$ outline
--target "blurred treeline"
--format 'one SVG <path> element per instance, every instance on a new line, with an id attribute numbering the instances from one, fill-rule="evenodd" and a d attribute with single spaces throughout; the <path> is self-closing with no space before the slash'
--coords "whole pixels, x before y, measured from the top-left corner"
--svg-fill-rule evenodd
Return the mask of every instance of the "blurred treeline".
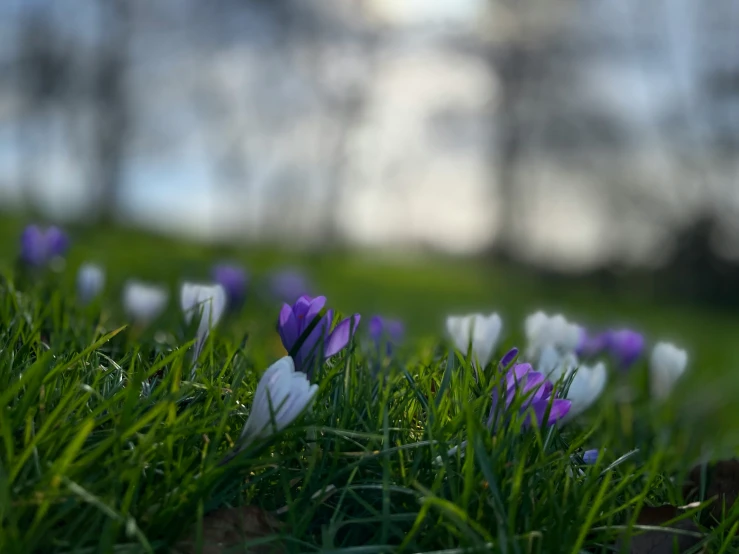
<path id="1" fill-rule="evenodd" d="M 528 265 L 545 279 L 588 280 L 606 291 L 629 286 L 654 294 L 731 308 L 739 306 L 739 86 L 739 6 L 730 0 L 645 3 L 634 0 L 441 1 L 435 8 L 413 1 L 401 10 L 386 0 L 219 0 L 215 2 L 126 0 L 15 1 L 1 7 L 0 202 L 35 215 L 67 215 L 96 225 L 125 220 L 160 228 L 165 220 L 188 220 L 173 207 L 147 210 L 148 199 L 163 196 L 163 206 L 176 206 L 179 196 L 202 195 L 211 211 L 189 216 L 196 233 L 206 229 L 218 239 L 305 240 L 322 248 L 364 242 L 385 247 L 408 245 L 438 247 L 427 230 L 438 226 L 442 234 L 469 225 L 466 206 L 496 214 L 490 226 L 483 222 L 463 236 L 490 260 Z M 587 234 L 587 247 L 576 261 L 548 247 L 548 237 L 572 226 L 573 244 Z M 177 182 L 178 166 L 185 174 L 203 170 L 204 190 L 193 191 Z M 477 183 L 486 189 L 453 206 L 459 214 L 444 220 L 443 206 Z M 385 118 L 422 130 L 389 132 L 376 122 Z M 372 239 L 360 234 L 361 213 Z M 433 162 L 434 178 L 422 171 Z M 371 226 L 379 218 L 384 234 Z M 575 224 L 586 213 L 590 222 Z"/>

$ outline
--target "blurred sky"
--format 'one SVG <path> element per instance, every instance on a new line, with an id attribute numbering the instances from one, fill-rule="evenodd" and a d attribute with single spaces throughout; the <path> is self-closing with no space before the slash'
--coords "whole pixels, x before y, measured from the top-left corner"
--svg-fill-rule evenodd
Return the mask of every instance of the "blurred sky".
<path id="1" fill-rule="evenodd" d="M 734 222 L 739 212 L 739 159 L 715 148 L 717 134 L 735 135 L 739 127 L 737 94 L 709 103 L 703 89 L 709 72 L 734 71 L 739 67 L 739 3 L 718 1 L 709 11 L 700 0 L 647 3 L 631 0 L 529 2 L 531 8 L 524 16 L 493 0 L 311 0 L 283 3 L 295 12 L 286 16 L 265 2 L 215 2 L 207 8 L 194 2 L 130 1 L 130 39 L 127 44 L 125 86 L 128 120 L 116 215 L 147 227 L 201 239 L 286 237 L 306 241 L 330 232 L 354 244 L 385 247 L 429 246 L 456 253 L 471 253 L 490 245 L 512 218 L 521 258 L 580 269 L 617 256 L 643 264 L 661 260 L 674 223 L 707 208 L 717 211 L 725 223 L 724 253 L 733 253 L 739 232 Z M 97 116 L 87 97 L 88 65 L 108 37 L 96 0 L 7 0 L 0 4 L 0 62 L 5 70 L 0 91 L 0 203 L 20 207 L 32 187 L 36 206 L 53 218 L 86 218 L 95 196 L 92 122 Z M 57 105 L 33 105 L 18 92 L 21 22 L 31 13 L 44 14 L 63 43 L 75 47 L 71 92 Z M 523 153 L 516 172 L 516 218 L 503 217 L 512 207 L 502 203 L 496 157 L 503 83 L 496 69 L 495 54 L 511 45 L 536 53 L 519 103 Z M 593 138 L 582 116 L 616 122 L 615 147 Z M 563 52 L 550 61 L 545 46 L 552 43 Z M 649 200 L 660 206 L 655 215 L 642 209 Z"/>

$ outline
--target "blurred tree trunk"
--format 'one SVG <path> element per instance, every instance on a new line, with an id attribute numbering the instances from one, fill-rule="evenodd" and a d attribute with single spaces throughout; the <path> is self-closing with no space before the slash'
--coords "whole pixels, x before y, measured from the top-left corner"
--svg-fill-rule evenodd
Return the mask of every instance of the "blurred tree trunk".
<path id="1" fill-rule="evenodd" d="M 114 218 L 119 197 L 129 120 L 129 108 L 125 89 L 128 64 L 128 48 L 131 30 L 131 4 L 125 0 L 111 0 L 103 4 L 100 25 L 102 38 L 96 65 L 96 76 L 93 94 L 95 105 L 95 163 L 93 190 L 97 189 L 95 213 L 99 223 L 108 222 Z"/>
<path id="2" fill-rule="evenodd" d="M 340 106 L 337 111 L 341 127 L 335 142 L 335 152 L 327 172 L 327 187 L 324 219 L 321 225 L 321 230 L 319 238 L 321 246 L 328 246 L 333 247 L 340 246 L 341 238 L 341 215 L 338 201 L 342 192 L 346 187 L 346 181 L 352 177 L 347 175 L 346 168 L 349 154 L 347 150 L 347 145 L 361 122 L 367 103 L 367 94 L 366 89 L 349 94 L 347 98 L 340 100 Z"/>
<path id="3" fill-rule="evenodd" d="M 30 216 L 39 217 L 37 201 L 37 184 L 34 168 L 42 154 L 49 154 L 49 130 L 54 112 L 68 97 L 67 91 L 70 79 L 72 52 L 62 40 L 47 15 L 40 11 L 32 11 L 21 20 L 18 36 L 18 60 L 15 73 L 21 104 L 15 131 L 17 166 L 16 178 L 21 188 L 25 209 Z"/>
<path id="4" fill-rule="evenodd" d="M 493 68 L 499 77 L 501 85 L 501 102 L 494 117 L 497 130 L 497 139 L 494 143 L 495 153 L 493 157 L 496 165 L 495 172 L 497 177 L 501 224 L 495 249 L 498 254 L 507 257 L 515 246 L 517 231 L 517 219 L 520 214 L 516 175 L 522 155 L 524 129 L 517 113 L 517 102 L 523 89 L 529 60 L 522 46 L 514 43 L 503 46 L 502 51 L 494 52 L 492 58 Z"/>

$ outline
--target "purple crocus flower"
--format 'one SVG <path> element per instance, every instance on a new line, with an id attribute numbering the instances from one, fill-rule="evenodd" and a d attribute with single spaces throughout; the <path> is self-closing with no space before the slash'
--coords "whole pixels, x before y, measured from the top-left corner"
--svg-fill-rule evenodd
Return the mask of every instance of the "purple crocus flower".
<path id="1" fill-rule="evenodd" d="M 398 320 L 390 319 L 375 315 L 369 320 L 369 334 L 372 340 L 375 344 L 378 350 L 385 344 L 387 356 L 391 354 L 393 347 L 401 343 L 405 335 L 405 328 L 402 322 Z"/>
<path id="2" fill-rule="evenodd" d="M 21 235 L 20 246 L 20 256 L 23 261 L 29 265 L 38 266 L 44 265 L 46 261 L 46 244 L 44 232 L 37 225 L 30 225 L 26 227 Z"/>
<path id="3" fill-rule="evenodd" d="M 585 464 L 590 465 L 594 465 L 598 459 L 599 453 L 598 449 L 592 449 L 584 452 L 583 455 L 583 460 Z"/>
<path id="4" fill-rule="evenodd" d="M 293 357 L 296 369 L 311 375 L 315 358 L 321 348 L 320 359 L 325 359 L 337 353 L 346 347 L 350 341 L 360 321 L 360 315 L 356 314 L 339 322 L 332 331 L 330 327 L 333 319 L 333 310 L 327 310 L 307 336 L 304 336 L 311 324 L 323 309 L 326 303 L 326 297 L 322 296 L 314 298 L 303 294 L 292 306 L 284 303 L 279 316 L 278 331 L 284 347 Z"/>
<path id="5" fill-rule="evenodd" d="M 507 369 L 516 358 L 519 353 L 519 348 L 514 347 L 508 351 L 501 359 L 499 363 L 499 369 L 503 370 Z"/>
<path id="6" fill-rule="evenodd" d="M 46 236 L 47 252 L 50 258 L 61 256 L 65 254 L 69 244 L 68 237 L 64 231 L 58 227 L 54 226 L 49 226 L 46 231 Z"/>
<path id="7" fill-rule="evenodd" d="M 248 277 L 247 273 L 243 268 L 236 265 L 228 264 L 218 264 L 212 268 L 212 277 L 214 281 L 222 286 L 226 292 L 229 308 L 234 309 L 240 307 L 245 300 L 248 281 Z"/>
<path id="8" fill-rule="evenodd" d="M 271 276 L 269 286 L 271 292 L 275 297 L 284 302 L 293 303 L 301 296 L 309 294 L 311 288 L 306 278 L 301 272 L 291 269 L 287 269 L 275 273 Z"/>
<path id="9" fill-rule="evenodd" d="M 68 247 L 68 239 L 65 233 L 59 228 L 55 226 L 49 227 L 45 230 L 36 225 L 29 225 L 24 230 L 21 236 L 20 245 L 20 256 L 23 261 L 29 265 L 39 267 L 47 264 L 55 257 L 63 256 Z"/>
<path id="10" fill-rule="evenodd" d="M 645 347 L 645 338 L 639 333 L 629 329 L 611 330 L 608 335 L 608 349 L 612 355 L 617 361 L 619 366 L 623 369 L 626 369 L 635 363 L 642 354 Z"/>
<path id="11" fill-rule="evenodd" d="M 582 327 L 581 332 L 580 341 L 576 349 L 576 354 L 581 357 L 586 358 L 591 358 L 597 356 L 607 349 L 609 345 L 610 332 L 604 332 L 592 333 Z"/>
<path id="12" fill-rule="evenodd" d="M 512 369 L 507 372 L 501 387 L 494 388 L 492 395 L 493 402 L 488 421 L 488 426 L 492 426 L 499 408 L 498 406 L 501 396 L 505 396 L 505 410 L 509 409 L 519 395 L 523 398 L 521 412 L 532 410 L 539 426 L 544 424 L 551 425 L 566 415 L 570 409 L 572 403 L 568 400 L 556 398 L 552 399 L 553 384 L 545 378 L 542 373 L 534 371 L 529 363 L 515 364 Z M 531 425 L 530 414 L 523 426 Z M 543 420 L 551 403 L 551 407 L 546 422 Z M 499 393 L 502 387 L 504 394 Z"/>

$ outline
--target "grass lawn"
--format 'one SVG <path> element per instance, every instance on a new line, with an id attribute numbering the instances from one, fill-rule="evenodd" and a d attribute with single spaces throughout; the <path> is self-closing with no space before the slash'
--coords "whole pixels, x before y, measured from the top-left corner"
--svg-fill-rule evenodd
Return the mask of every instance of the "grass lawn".
<path id="1" fill-rule="evenodd" d="M 544 285 L 525 273 L 464 260 L 433 258 L 379 258 L 356 254 L 289 252 L 265 248 L 210 248 L 118 229 L 77 231 L 64 269 L 33 279 L 21 278 L 13 262 L 21 223 L 5 218 L 0 227 L 0 396 L 0 552 L 195 552 L 201 543 L 216 550 L 213 534 L 228 532 L 236 515 L 250 515 L 252 551 L 319 552 L 608 552 L 630 524 L 645 522 L 646 507 L 685 504 L 685 477 L 702 455 L 733 456 L 739 428 L 736 412 L 739 322 L 729 316 L 679 305 L 659 305 L 625 294 L 605 298 L 593 290 Z M 642 360 L 627 373 L 611 372 L 607 389 L 592 409 L 575 419 L 550 426 L 527 428 L 516 404 L 505 411 L 504 424 L 487 427 L 492 392 L 504 374 L 489 365 L 476 383 L 472 366 L 444 337 L 444 317 L 451 311 L 500 311 L 505 329 L 494 360 L 515 345 L 523 347 L 523 316 L 535 309 L 556 309 L 592 325 L 627 324 L 644 331 L 651 342 L 662 337 L 686 347 L 692 355 L 688 371 L 666 403 L 656 403 L 646 392 L 647 361 Z M 346 315 L 359 311 L 364 319 L 350 347 L 329 359 L 311 379 L 320 387 L 310 410 L 281 432 L 253 442 L 226 464 L 222 460 L 237 447 L 262 372 L 286 353 L 274 328 L 280 305 L 260 291 L 269 271 L 286 263 L 304 268 L 331 306 Z M 206 280 L 212 262 L 225 258 L 243 263 L 254 277 L 245 309 L 222 320 L 207 341 L 192 376 L 193 325 L 184 325 L 175 286 L 183 279 Z M 172 291 L 168 310 L 149 327 L 132 326 L 120 307 L 120 288 L 129 276 L 168 283 Z M 681 532 L 701 536 L 695 551 L 732 552 L 739 510 L 716 510 L 716 503 L 678 511 L 699 525 Z M 380 358 L 368 344 L 365 327 L 374 312 L 405 319 L 411 334 L 392 356 Z M 102 263 L 108 271 L 107 289 L 98 302 L 82 307 L 75 297 L 75 268 L 88 258 Z M 583 464 L 583 452 L 604 447 L 595 465 Z"/>

